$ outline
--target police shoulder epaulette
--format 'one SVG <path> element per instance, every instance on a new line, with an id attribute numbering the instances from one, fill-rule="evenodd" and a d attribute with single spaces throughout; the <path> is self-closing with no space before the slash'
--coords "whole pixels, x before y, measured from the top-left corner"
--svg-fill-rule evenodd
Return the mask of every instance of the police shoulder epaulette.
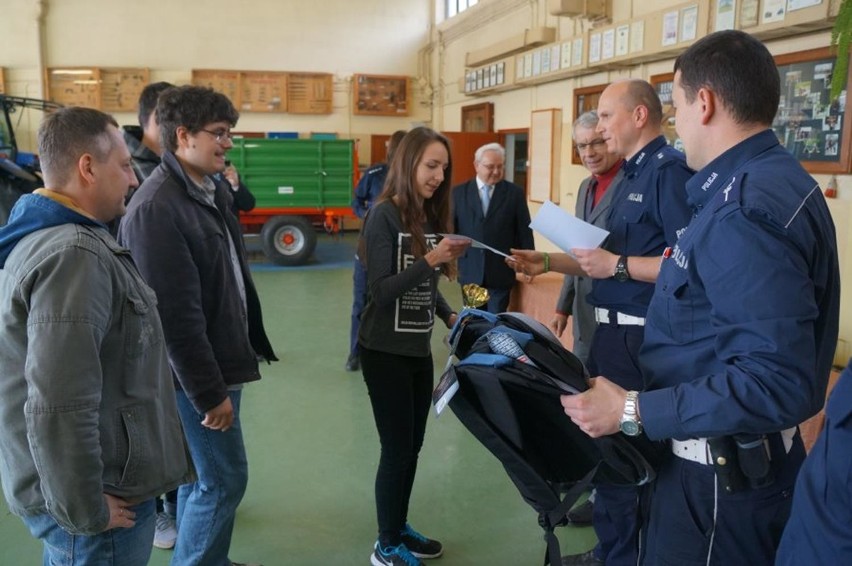
<path id="1" fill-rule="evenodd" d="M 672 164 L 682 162 L 678 154 L 663 149 L 657 152 L 654 157 L 654 164 L 657 169 L 661 169 L 668 166 Z"/>
<path id="2" fill-rule="evenodd" d="M 726 206 L 741 205 L 742 195 L 742 187 L 745 175 L 735 175 L 724 187 L 720 188 L 715 204 L 714 210 L 718 210 Z"/>

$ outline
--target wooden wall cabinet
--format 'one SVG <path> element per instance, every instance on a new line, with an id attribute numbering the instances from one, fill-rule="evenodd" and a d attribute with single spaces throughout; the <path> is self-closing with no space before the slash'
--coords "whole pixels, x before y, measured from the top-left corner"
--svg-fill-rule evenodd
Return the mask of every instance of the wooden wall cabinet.
<path id="1" fill-rule="evenodd" d="M 411 101 L 410 92 L 410 77 L 399 76 L 356 74 L 353 78 L 353 90 L 354 100 L 353 113 L 357 115 L 388 116 L 408 116 L 410 112 Z"/>
<path id="2" fill-rule="evenodd" d="M 493 125 L 494 111 L 494 104 L 489 102 L 465 106 L 461 108 L 461 123 L 463 132 L 490 132 L 494 131 Z"/>

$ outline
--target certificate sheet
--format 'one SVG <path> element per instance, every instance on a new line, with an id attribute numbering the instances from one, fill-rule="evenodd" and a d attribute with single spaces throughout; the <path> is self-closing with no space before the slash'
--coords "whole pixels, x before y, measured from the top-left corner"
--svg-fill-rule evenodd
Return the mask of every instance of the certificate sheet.
<path id="1" fill-rule="evenodd" d="M 593 249 L 599 247 L 609 234 L 609 232 L 586 222 L 572 215 L 550 201 L 546 201 L 530 224 L 531 228 L 542 235 L 562 250 L 570 254 L 571 249 Z"/>

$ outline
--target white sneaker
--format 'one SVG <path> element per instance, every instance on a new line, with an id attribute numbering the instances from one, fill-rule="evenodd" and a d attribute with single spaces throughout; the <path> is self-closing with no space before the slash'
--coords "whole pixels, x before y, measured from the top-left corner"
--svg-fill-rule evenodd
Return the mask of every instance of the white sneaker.
<path id="1" fill-rule="evenodd" d="M 162 549 L 171 549 L 175 546 L 177 535 L 175 520 L 163 512 L 159 512 L 156 517 L 156 522 L 155 533 L 153 541 L 153 546 Z"/>

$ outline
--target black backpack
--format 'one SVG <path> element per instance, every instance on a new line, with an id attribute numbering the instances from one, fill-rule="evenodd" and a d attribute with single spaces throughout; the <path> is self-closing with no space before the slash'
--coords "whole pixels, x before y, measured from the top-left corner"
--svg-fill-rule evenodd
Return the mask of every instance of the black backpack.
<path id="1" fill-rule="evenodd" d="M 559 396 L 588 390 L 586 368 L 572 353 L 565 349 L 544 325 L 520 313 L 493 314 L 478 310 L 466 309 L 460 315 L 450 334 L 451 355 L 459 360 L 453 365 L 449 365 L 432 396 L 439 413 L 447 403 L 469 431 L 498 458 L 523 497 L 539 514 L 539 523 L 545 531 L 547 547 L 544 564 L 561 565 L 560 551 L 554 528 L 568 523 L 566 514 L 591 483 L 639 485 L 652 481 L 655 476 L 654 466 L 664 452 L 664 446 L 643 436 L 628 437 L 620 433 L 592 440 L 565 415 Z"/>

